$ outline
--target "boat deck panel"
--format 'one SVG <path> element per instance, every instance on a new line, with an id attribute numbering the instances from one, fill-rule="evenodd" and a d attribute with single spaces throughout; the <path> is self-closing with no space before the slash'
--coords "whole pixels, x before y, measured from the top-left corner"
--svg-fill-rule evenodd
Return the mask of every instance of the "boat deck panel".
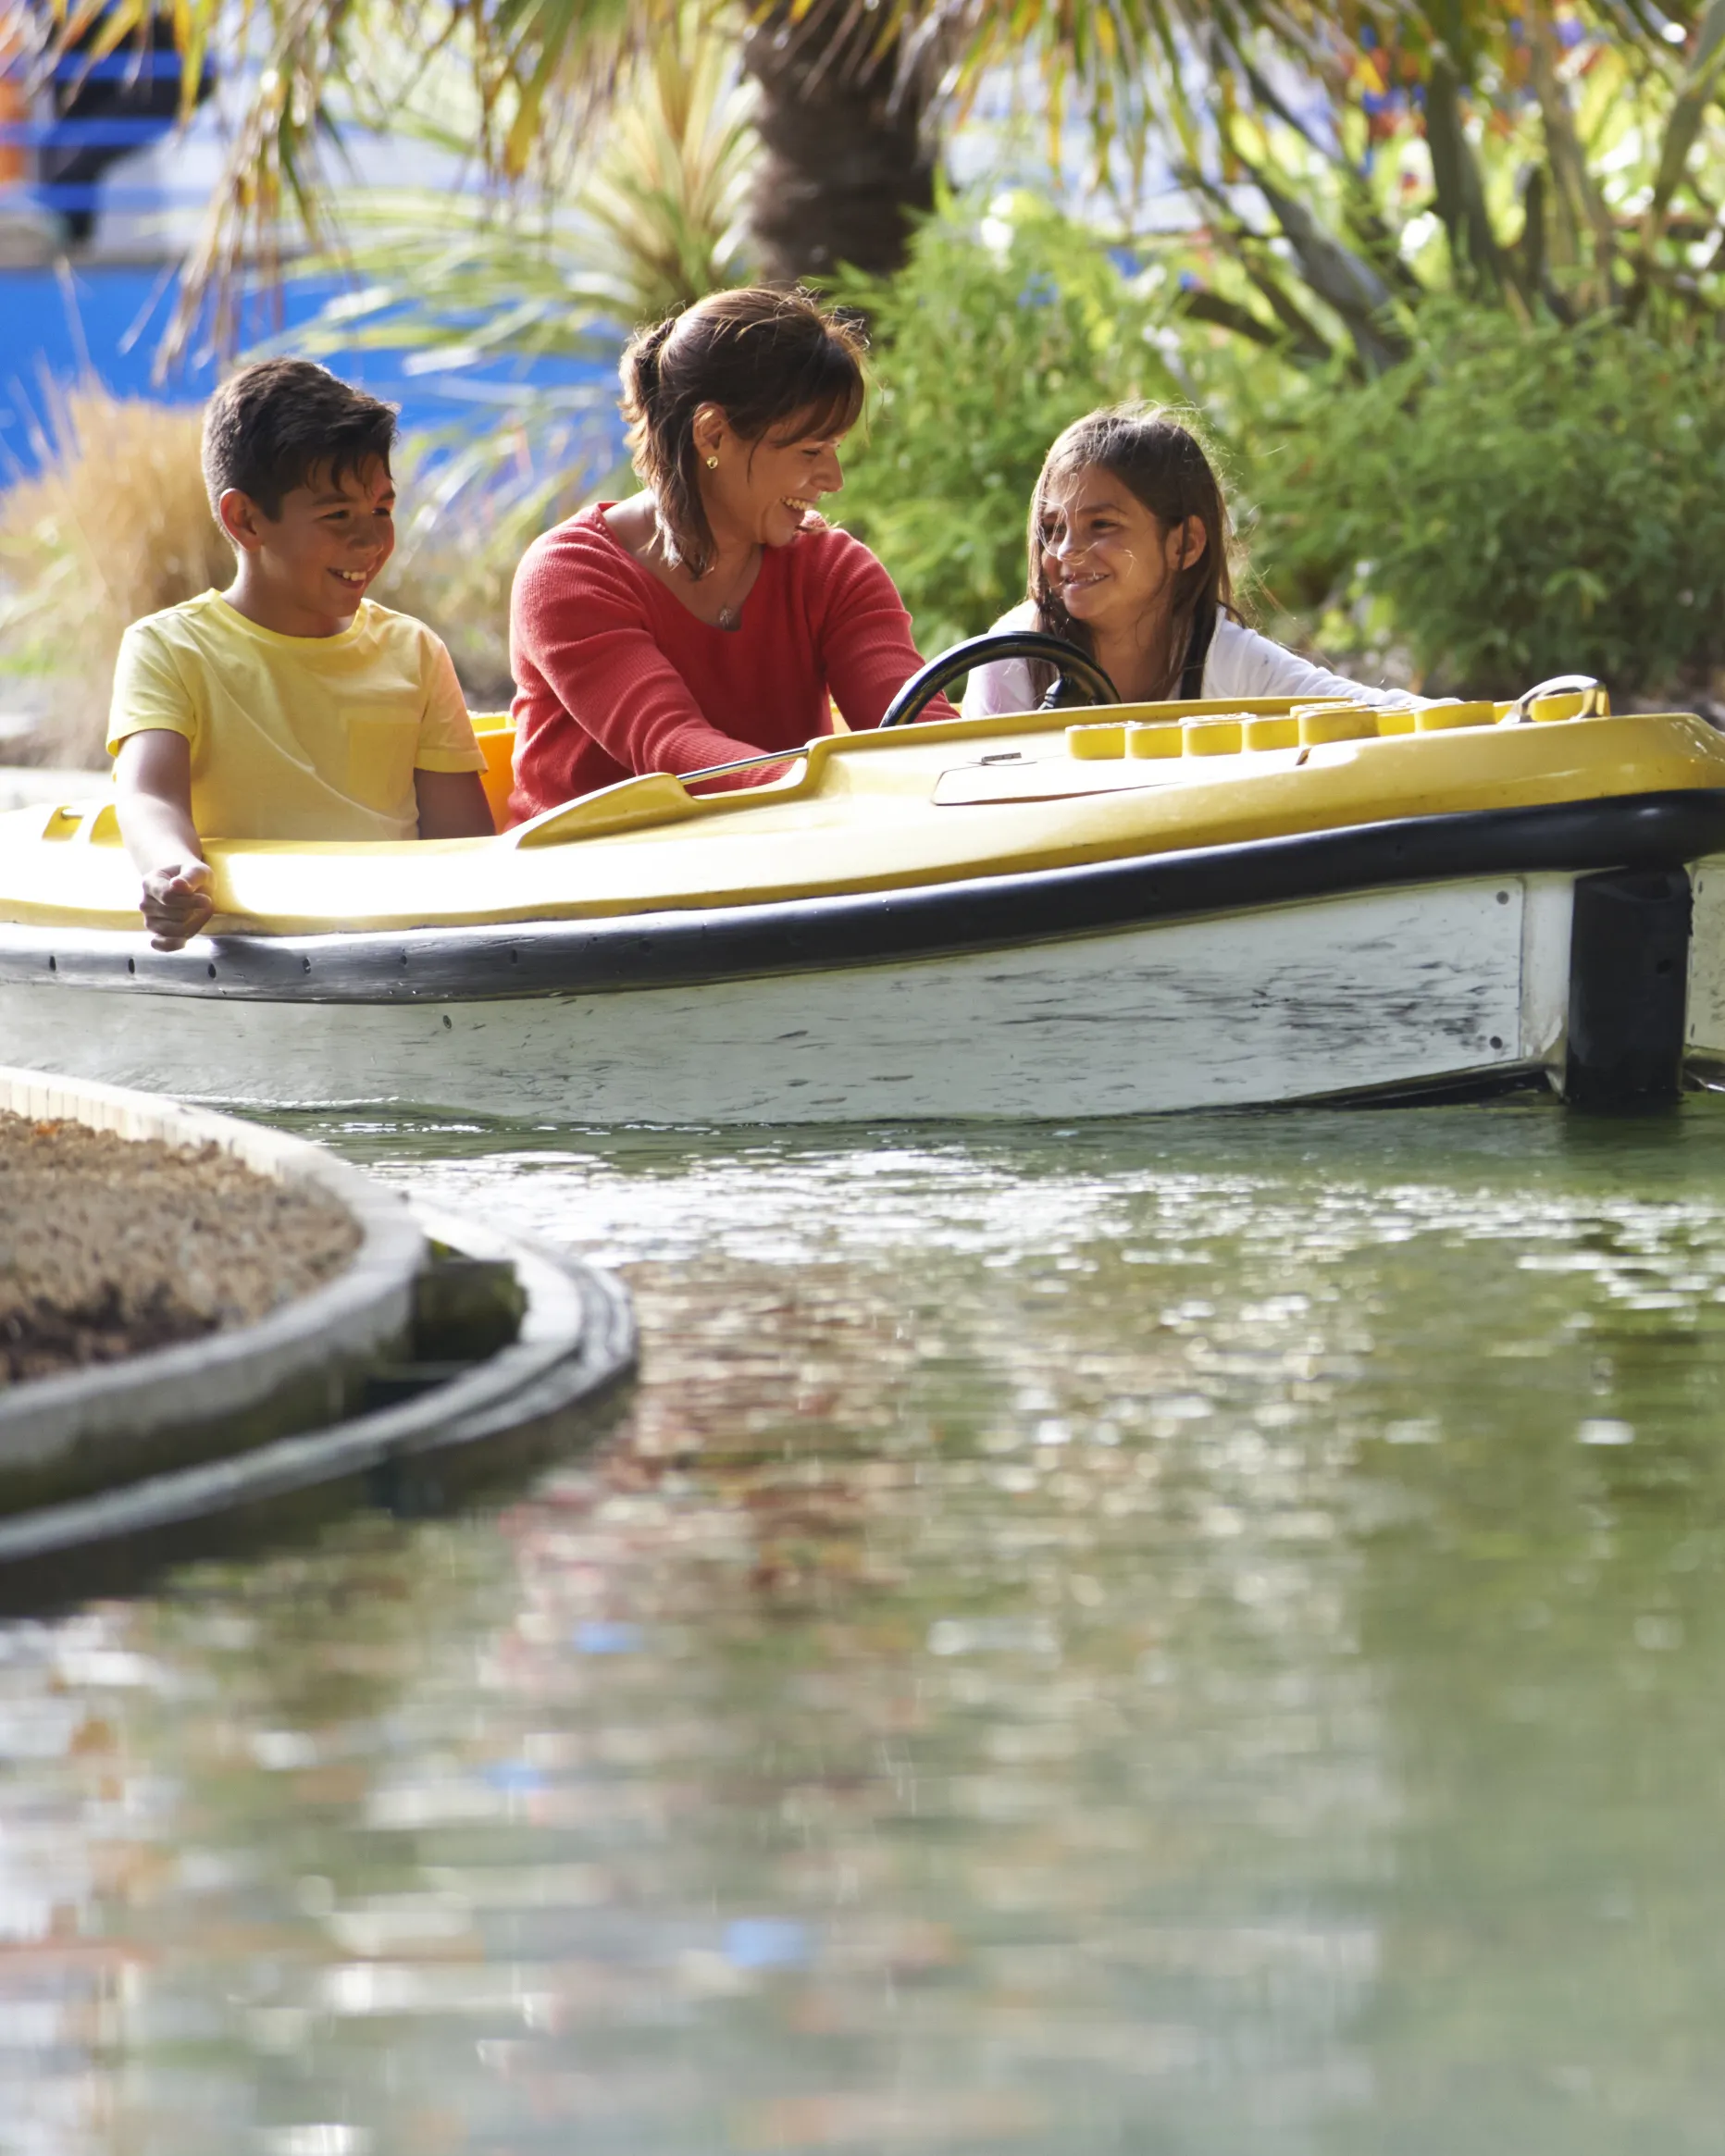
<path id="1" fill-rule="evenodd" d="M 630 780 L 578 804 L 567 843 L 527 843 L 534 825 L 491 839 L 342 846 L 212 841 L 219 932 L 281 936 L 590 919 L 892 891 L 1218 848 L 1306 833 L 1489 811 L 1725 787 L 1725 742 L 1696 716 L 1663 714 L 1439 731 L 1156 762 L 1067 760 L 1059 797 L 974 799 L 957 815 L 940 791 L 957 772 L 1012 773 L 1014 764 L 981 765 L 991 740 L 1041 766 L 1059 762 L 1065 735 L 1041 716 L 829 737 L 813 745 L 798 773 L 763 788 L 696 799 L 666 775 Z M 114 829 L 111 810 L 73 822 L 38 808 L 0 819 L 0 923 L 137 931 L 137 880 Z"/>

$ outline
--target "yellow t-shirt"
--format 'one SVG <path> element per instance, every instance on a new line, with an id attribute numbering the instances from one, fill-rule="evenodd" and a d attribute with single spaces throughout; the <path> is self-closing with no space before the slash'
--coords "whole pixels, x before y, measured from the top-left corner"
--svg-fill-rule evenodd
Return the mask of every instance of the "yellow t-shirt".
<path id="1" fill-rule="evenodd" d="M 347 630 L 329 638 L 292 638 L 254 624 L 213 590 L 132 624 L 125 632 L 116 669 L 107 742 L 110 755 L 133 733 L 158 728 L 184 736 L 191 744 L 192 820 L 201 837 L 351 841 L 414 839 L 418 832 L 414 771 L 479 772 L 484 764 L 448 651 L 426 625 L 365 599 Z"/>

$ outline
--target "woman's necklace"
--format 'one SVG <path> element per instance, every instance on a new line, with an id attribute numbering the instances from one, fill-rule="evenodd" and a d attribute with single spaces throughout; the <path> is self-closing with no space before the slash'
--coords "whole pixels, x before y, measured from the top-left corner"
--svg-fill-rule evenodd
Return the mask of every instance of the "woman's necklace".
<path id="1" fill-rule="evenodd" d="M 741 609 L 746 591 L 742 595 L 724 601 L 718 608 L 714 625 L 723 631 L 733 632 L 739 626 Z M 760 549 L 755 549 L 746 556 L 740 570 L 731 580 L 733 590 L 740 590 L 744 587 L 751 587 L 757 568 Z"/>

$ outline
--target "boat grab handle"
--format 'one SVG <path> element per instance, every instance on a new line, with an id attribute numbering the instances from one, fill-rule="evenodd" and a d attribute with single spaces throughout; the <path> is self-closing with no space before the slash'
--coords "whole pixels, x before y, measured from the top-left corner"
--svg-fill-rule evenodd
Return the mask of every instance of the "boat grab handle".
<path id="1" fill-rule="evenodd" d="M 1569 693 L 1582 693 L 1583 700 L 1580 716 L 1597 715 L 1602 700 L 1602 685 L 1597 678 L 1579 674 L 1553 676 L 1528 688 L 1511 705 L 1505 723 L 1522 724 L 1531 722 L 1531 705 L 1537 700 L 1549 696 Z"/>
<path id="2" fill-rule="evenodd" d="M 685 787 L 720 775 L 738 771 L 792 762 L 808 754 L 805 746 L 784 750 L 763 753 L 677 774 Z"/>

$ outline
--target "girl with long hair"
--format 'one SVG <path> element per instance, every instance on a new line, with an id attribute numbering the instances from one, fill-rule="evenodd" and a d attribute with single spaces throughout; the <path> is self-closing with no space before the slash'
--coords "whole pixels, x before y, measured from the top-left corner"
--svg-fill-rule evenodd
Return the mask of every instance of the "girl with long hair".
<path id="1" fill-rule="evenodd" d="M 1222 489 L 1197 435 L 1167 409 L 1124 406 L 1092 413 L 1065 429 L 1049 451 L 1028 514 L 1028 597 L 994 625 L 997 630 L 1036 629 L 1062 638 L 1102 667 L 1125 702 L 1229 698 L 1353 699 L 1404 706 L 1418 700 L 1399 691 L 1371 688 L 1331 673 L 1251 630 L 1235 601 L 1230 564 L 1232 532 Z M 1006 659 L 974 670 L 962 707 L 967 717 L 1035 709 L 1055 676 L 1049 663 Z"/>

